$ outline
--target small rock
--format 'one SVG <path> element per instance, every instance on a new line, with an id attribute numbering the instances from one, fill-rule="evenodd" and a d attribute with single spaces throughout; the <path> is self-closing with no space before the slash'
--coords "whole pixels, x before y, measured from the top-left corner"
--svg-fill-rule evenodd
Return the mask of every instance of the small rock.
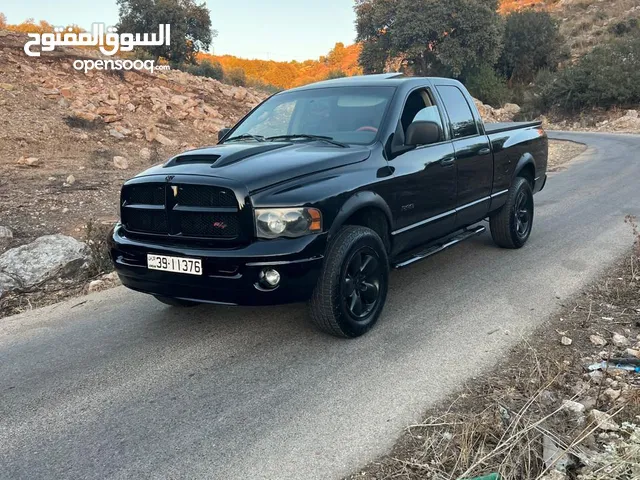
<path id="1" fill-rule="evenodd" d="M 99 115 L 97 115 L 91 112 L 79 110 L 76 110 L 72 112 L 72 116 L 86 121 L 89 122 L 93 122 L 99 119 Z"/>
<path id="2" fill-rule="evenodd" d="M 564 400 L 562 403 L 563 408 L 577 414 L 582 414 L 585 410 L 585 406 L 581 403 L 569 400 Z"/>
<path id="3" fill-rule="evenodd" d="M 57 89 L 53 88 L 49 89 L 42 87 L 38 87 L 38 90 L 45 95 L 50 96 L 55 96 L 60 94 L 60 91 Z"/>
<path id="4" fill-rule="evenodd" d="M 29 166 L 35 167 L 40 165 L 40 161 L 38 158 L 34 157 L 30 157 L 25 159 L 25 163 L 28 167 Z"/>
<path id="5" fill-rule="evenodd" d="M 621 394 L 621 390 L 615 390 L 612 388 L 608 388 L 608 389 L 604 391 L 604 395 L 605 395 L 613 402 L 614 402 L 619 398 Z"/>
<path id="6" fill-rule="evenodd" d="M 101 280 L 94 280 L 89 283 L 88 289 L 88 293 L 96 292 L 100 290 L 101 290 L 103 286 L 104 288 L 105 282 Z"/>
<path id="7" fill-rule="evenodd" d="M 125 170 L 129 168 L 128 160 L 124 157 L 120 156 L 114 156 L 113 158 L 113 162 L 114 166 L 118 169 Z"/>
<path id="8" fill-rule="evenodd" d="M 56 179 L 58 178 L 51 176 L 53 177 L 48 177 L 48 179 L 47 180 L 51 182 L 54 181 L 58 180 Z"/>
<path id="9" fill-rule="evenodd" d="M 145 161 L 149 161 L 151 157 L 151 150 L 148 148 L 142 148 L 139 153 L 140 158 Z"/>
<path id="10" fill-rule="evenodd" d="M 100 115 L 110 116 L 114 116 L 118 114 L 117 110 L 113 107 L 109 106 L 110 107 L 98 107 L 96 111 L 97 114 Z"/>
<path id="11" fill-rule="evenodd" d="M 176 142 L 159 133 L 156 136 L 155 140 L 163 145 L 168 146 L 175 146 Z"/>
<path id="12" fill-rule="evenodd" d="M 66 207 L 62 209 L 62 213 L 64 214 L 69 212 L 69 208 Z"/>
<path id="13" fill-rule="evenodd" d="M 570 346 L 573 342 L 571 338 L 564 336 L 561 339 L 561 344 L 565 346 Z"/>
<path id="14" fill-rule="evenodd" d="M 108 282 L 112 282 L 119 281 L 119 277 L 117 273 L 118 272 L 113 271 L 103 276 L 102 279 Z"/>
<path id="15" fill-rule="evenodd" d="M 625 353 L 627 357 L 631 357 L 640 358 L 640 350 L 637 350 L 629 348 L 627 349 L 626 349 Z"/>
<path id="16" fill-rule="evenodd" d="M 625 347 L 629 345 L 629 342 L 627 338 L 621 334 L 615 333 L 613 336 L 612 341 L 615 346 L 620 347 Z"/>
<path id="17" fill-rule="evenodd" d="M 591 335 L 590 338 L 591 343 L 595 345 L 600 347 L 604 346 L 608 343 L 607 342 L 602 336 L 598 335 Z"/>
<path id="18" fill-rule="evenodd" d="M 601 430 L 608 431 L 618 431 L 620 426 L 614 421 L 610 415 L 604 412 L 595 409 L 590 412 L 590 420 L 596 423 Z"/>
<path id="19" fill-rule="evenodd" d="M 109 131 L 109 135 L 117 139 L 124 139 L 125 137 L 125 135 L 114 129 L 110 129 Z"/>
<path id="20" fill-rule="evenodd" d="M 146 128 L 145 129 L 145 136 L 146 140 L 150 142 L 154 141 L 159 133 L 157 127 L 153 125 Z"/>
<path id="21" fill-rule="evenodd" d="M 6 83 L 0 83 L 0 89 L 3 89 L 7 91 L 10 91 L 14 89 L 14 87 L 12 84 Z"/>
<path id="22" fill-rule="evenodd" d="M 13 238 L 13 232 L 8 227 L 4 226 L 0 226 L 0 239 L 9 239 Z"/>
<path id="23" fill-rule="evenodd" d="M 75 175 L 70 175 L 66 178 L 66 182 L 68 185 L 72 185 L 74 184 L 76 180 L 74 176 Z"/>

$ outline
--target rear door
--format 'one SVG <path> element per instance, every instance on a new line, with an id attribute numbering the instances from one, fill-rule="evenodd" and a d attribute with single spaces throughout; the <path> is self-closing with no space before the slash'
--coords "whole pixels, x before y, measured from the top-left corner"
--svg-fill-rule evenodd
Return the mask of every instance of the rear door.
<path id="1" fill-rule="evenodd" d="M 437 85 L 436 89 L 444 106 L 450 122 L 456 161 L 457 171 L 456 229 L 465 227 L 481 220 L 488 214 L 490 206 L 490 198 L 493 180 L 493 155 L 488 137 L 484 133 L 481 121 L 474 115 L 474 111 L 460 88 L 454 85 Z"/>

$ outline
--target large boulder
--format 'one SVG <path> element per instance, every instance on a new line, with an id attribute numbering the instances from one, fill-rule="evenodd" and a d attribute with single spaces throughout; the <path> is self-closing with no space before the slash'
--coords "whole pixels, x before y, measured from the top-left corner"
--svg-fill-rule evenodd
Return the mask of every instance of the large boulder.
<path id="1" fill-rule="evenodd" d="M 62 279 L 80 279 L 87 271 L 91 256 L 87 245 L 71 237 L 57 234 L 40 237 L 33 242 L 7 251 L 0 256 L 0 282 L 6 286 L 14 285 L 10 288 L 28 288 L 51 280 Z"/>

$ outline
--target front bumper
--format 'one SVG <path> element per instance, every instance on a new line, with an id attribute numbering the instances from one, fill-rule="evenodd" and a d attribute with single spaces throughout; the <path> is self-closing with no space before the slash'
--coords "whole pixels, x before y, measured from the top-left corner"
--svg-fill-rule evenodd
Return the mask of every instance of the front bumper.
<path id="1" fill-rule="evenodd" d="M 171 239 L 162 244 L 128 237 L 122 226 L 118 223 L 109 236 L 109 250 L 116 270 L 123 284 L 129 288 L 145 293 L 201 302 L 234 305 L 272 305 L 305 301 L 309 299 L 316 284 L 322 267 L 326 243 L 326 234 L 315 235 L 294 239 L 281 239 L 265 241 L 256 241 L 243 247 L 231 249 L 217 249 L 195 246 L 171 245 Z M 202 259 L 203 276 L 199 276 L 151 270 L 147 268 L 147 253 Z M 269 267 L 276 269 L 281 274 L 281 283 L 274 289 L 265 289 L 258 283 L 260 272 Z"/>

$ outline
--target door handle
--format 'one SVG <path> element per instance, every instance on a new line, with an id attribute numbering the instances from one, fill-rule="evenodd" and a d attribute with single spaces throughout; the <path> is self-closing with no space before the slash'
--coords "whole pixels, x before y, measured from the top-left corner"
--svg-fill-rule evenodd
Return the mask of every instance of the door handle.
<path id="1" fill-rule="evenodd" d="M 455 163 L 456 158 L 453 156 L 449 157 L 447 157 L 443 158 L 440 162 L 441 165 L 445 167 L 454 165 Z"/>
<path id="2" fill-rule="evenodd" d="M 482 156 L 490 154 L 491 152 L 490 148 L 483 148 L 478 151 L 478 155 Z"/>

